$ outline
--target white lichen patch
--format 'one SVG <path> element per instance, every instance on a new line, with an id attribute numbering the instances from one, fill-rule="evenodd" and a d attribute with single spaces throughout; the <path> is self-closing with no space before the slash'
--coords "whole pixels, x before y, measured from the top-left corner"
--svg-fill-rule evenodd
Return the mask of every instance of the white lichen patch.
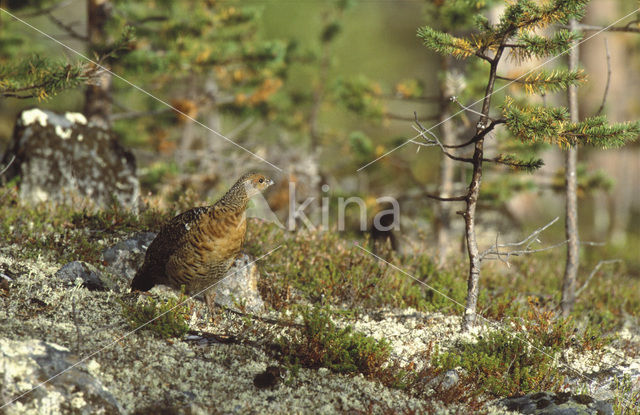
<path id="1" fill-rule="evenodd" d="M 386 387 L 361 375 L 339 375 L 327 369 L 314 370 L 303 368 L 290 384 L 281 383 L 272 389 L 257 389 L 253 384 L 254 376 L 272 365 L 278 365 L 266 347 L 245 344 L 199 343 L 177 339 L 165 340 L 144 329 L 134 332 L 122 312 L 122 302 L 135 301 L 128 290 L 128 280 L 117 280 L 118 292 L 97 292 L 62 285 L 53 275 L 61 265 L 44 259 L 16 260 L 10 251 L 19 247 L 0 247 L 0 268 L 12 270 L 13 279 L 8 295 L 0 296 L 0 355 L 11 361 L 0 369 L 11 371 L 12 396 L 33 386 L 29 373 L 33 373 L 28 359 L 15 360 L 17 348 L 8 346 L 8 342 L 17 340 L 24 353 L 35 354 L 44 353 L 40 340 L 59 345 L 50 347 L 63 353 L 68 349 L 76 360 L 91 356 L 83 365 L 86 373 L 99 381 L 123 407 L 124 413 L 153 413 L 158 402 L 172 406 L 164 409 L 175 412 L 234 413 L 469 413 L 462 410 L 440 407 L 436 404 L 413 397 L 401 390 Z M 358 317 L 333 318 L 340 327 L 351 325 L 354 329 L 377 339 L 386 339 L 391 343 L 393 359 L 411 361 L 431 346 L 438 346 L 440 350 L 455 348 L 459 342 L 474 342 L 489 329 L 481 326 L 471 334 L 460 334 L 461 317 L 407 310 L 378 310 L 374 313 L 360 312 Z M 221 313 L 213 323 L 204 304 L 198 300 L 188 300 L 193 309 L 189 322 L 193 330 L 239 337 L 258 344 L 268 332 L 276 336 L 286 336 L 289 328 L 265 324 L 229 313 Z M 62 405 L 84 411 L 93 403 L 92 397 L 80 392 L 63 396 L 48 388 L 37 404 L 27 401 L 11 405 L 6 413 L 35 413 L 46 410 L 56 413 Z M 151 291 L 153 296 L 176 298 L 176 291 L 159 286 Z M 264 315 L 276 319 L 285 319 L 284 314 L 272 310 Z M 486 406 L 487 413 L 508 413 L 497 406 Z M 575 368 L 590 369 L 594 362 L 580 361 Z M 585 354 L 575 350 L 568 358 L 576 362 Z M 602 360 L 596 363 L 602 368 L 615 361 Z M 638 358 L 626 362 L 632 367 L 639 367 Z M 0 372 L 0 382 L 8 377 Z"/>
<path id="2" fill-rule="evenodd" d="M 32 124 L 37 123 L 44 127 L 47 126 L 48 114 L 37 108 L 32 108 L 34 109 L 22 111 L 21 120 L 23 126 L 27 126 Z"/>
<path id="3" fill-rule="evenodd" d="M 72 123 L 75 123 L 85 125 L 87 124 L 87 120 L 85 116 L 81 113 L 75 112 L 66 112 L 65 114 L 65 118 Z"/>
<path id="4" fill-rule="evenodd" d="M 72 129 L 63 128 L 62 126 L 58 125 L 55 126 L 55 131 L 56 135 L 60 137 L 61 139 L 66 140 L 70 138 L 72 134 Z"/>
<path id="5" fill-rule="evenodd" d="M 32 200 L 36 202 L 37 203 L 46 202 L 49 198 L 49 193 L 40 187 L 34 187 L 32 190 L 31 194 L 32 196 Z"/>

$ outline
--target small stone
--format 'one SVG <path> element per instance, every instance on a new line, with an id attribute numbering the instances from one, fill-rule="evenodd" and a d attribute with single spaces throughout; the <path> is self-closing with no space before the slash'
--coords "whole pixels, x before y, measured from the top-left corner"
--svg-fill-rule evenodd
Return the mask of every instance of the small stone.
<path id="1" fill-rule="evenodd" d="M 228 272 L 226 277 L 215 286 L 216 291 L 215 302 L 219 305 L 238 310 L 238 304 L 243 305 L 244 310 L 253 313 L 263 312 L 264 308 L 264 304 L 257 287 L 259 276 L 258 270 L 252 258 L 244 253 L 237 258 Z"/>
<path id="2" fill-rule="evenodd" d="M 428 386 L 431 388 L 443 390 L 447 390 L 451 388 L 456 385 L 459 381 L 459 374 L 455 369 L 451 369 L 444 373 L 437 376 L 429 381 Z"/>
<path id="3" fill-rule="evenodd" d="M 596 411 L 596 415 L 613 415 L 614 413 L 613 407 L 612 404 L 606 401 L 602 400 L 603 401 L 597 401 L 590 405 L 590 409 L 591 408 Z"/>
<path id="4" fill-rule="evenodd" d="M 71 285 L 79 278 L 83 281 L 83 286 L 90 290 L 98 290 L 102 291 L 107 289 L 102 279 L 101 273 L 92 265 L 82 261 L 74 261 L 65 265 L 56 272 L 54 276 L 59 279 Z"/>
<path id="5" fill-rule="evenodd" d="M 138 269 L 141 267 L 144 260 L 146 250 L 156 236 L 156 233 L 150 232 L 141 232 L 104 250 L 102 256 L 105 265 L 110 273 L 117 277 L 120 277 L 129 282 L 133 279 Z"/>

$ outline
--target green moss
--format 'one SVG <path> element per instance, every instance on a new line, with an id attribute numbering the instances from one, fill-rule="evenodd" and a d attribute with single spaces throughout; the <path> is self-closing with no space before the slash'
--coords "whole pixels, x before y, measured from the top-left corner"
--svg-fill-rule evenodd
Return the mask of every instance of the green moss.
<path id="1" fill-rule="evenodd" d="M 163 338 L 181 338 L 187 333 L 190 327 L 187 322 L 192 311 L 192 307 L 187 304 L 188 297 L 183 292 L 178 298 L 169 298 L 165 300 L 158 300 L 152 297 L 148 297 L 135 304 L 129 304 L 122 302 L 122 311 L 123 315 L 130 325 L 132 329 L 141 329 L 148 330 Z"/>

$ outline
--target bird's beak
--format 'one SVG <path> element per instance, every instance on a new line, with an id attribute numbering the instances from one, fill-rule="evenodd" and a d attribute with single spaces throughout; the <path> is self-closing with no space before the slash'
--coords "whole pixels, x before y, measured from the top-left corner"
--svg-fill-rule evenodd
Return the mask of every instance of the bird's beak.
<path id="1" fill-rule="evenodd" d="M 271 179 L 268 179 L 267 186 L 267 187 L 273 185 L 274 183 L 275 182 Z"/>

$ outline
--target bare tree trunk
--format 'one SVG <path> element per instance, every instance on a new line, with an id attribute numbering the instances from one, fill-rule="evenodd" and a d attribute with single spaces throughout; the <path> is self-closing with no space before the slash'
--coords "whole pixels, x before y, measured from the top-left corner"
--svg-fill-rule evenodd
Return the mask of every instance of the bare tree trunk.
<path id="1" fill-rule="evenodd" d="M 85 91 L 84 114 L 91 121 L 105 128 L 109 128 L 111 124 L 110 119 L 112 108 L 111 86 L 112 76 L 107 72 L 101 72 L 97 85 L 89 85 Z M 96 46 L 105 44 L 107 40 L 106 25 L 111 15 L 112 7 L 110 0 L 88 0 L 87 5 L 88 18 L 87 29 L 87 35 L 90 51 L 94 50 Z"/>
<path id="2" fill-rule="evenodd" d="M 463 319 L 463 331 L 468 331 L 473 325 L 475 321 L 479 288 L 480 264 L 479 254 L 475 232 L 475 215 L 482 175 L 483 139 L 475 143 L 475 148 L 473 158 L 474 161 L 473 174 L 469 190 L 466 209 L 464 213 L 465 225 L 466 242 L 470 266 L 468 280 L 468 287 L 466 303 Z"/>
<path id="3" fill-rule="evenodd" d="M 470 266 L 468 280 L 468 288 L 465 308 L 462 325 L 462 330 L 467 331 L 474 325 L 476 317 L 477 303 L 479 291 L 480 264 L 481 260 L 478 249 L 475 231 L 475 215 L 482 176 L 484 135 L 475 142 L 475 147 L 473 157 L 473 173 L 466 200 L 466 209 L 463 214 L 465 222 L 465 232 Z M 491 61 L 491 68 L 482 109 L 482 116 L 477 126 L 476 136 L 479 136 L 484 129 L 487 128 L 491 98 L 494 88 L 498 63 L 503 52 L 503 46 L 498 48 L 494 57 Z"/>
<path id="4" fill-rule="evenodd" d="M 579 246 L 578 223 L 577 200 L 577 178 L 576 174 L 577 156 L 577 147 L 573 146 L 567 150 L 565 161 L 565 182 L 566 204 L 565 231 L 567 242 L 567 252 L 565 270 L 563 282 L 561 306 L 563 316 L 568 316 L 572 309 L 575 301 L 575 294 L 576 280 L 579 263 Z M 571 120 L 573 122 L 579 122 L 577 86 L 569 86 L 568 91 L 568 103 Z M 576 46 L 569 51 L 569 70 L 577 70 L 579 59 L 578 47 Z M 576 20 L 571 20 L 570 25 L 572 30 L 576 30 Z"/>
<path id="5" fill-rule="evenodd" d="M 451 247 L 450 232 L 451 213 L 452 209 L 449 203 L 444 202 L 439 204 L 438 211 L 438 218 L 435 229 L 437 241 L 437 260 L 440 265 L 444 264 Z M 442 85 L 440 96 L 440 110 L 439 119 L 441 126 L 442 142 L 446 145 L 450 145 L 455 143 L 455 135 L 453 131 L 453 123 L 449 119 L 451 114 L 449 110 L 448 95 L 446 85 Z M 454 160 L 447 157 L 443 157 L 440 167 L 440 179 L 439 194 L 443 197 L 447 197 L 451 196 L 453 190 Z M 449 69 L 451 57 L 443 57 L 441 66 L 445 74 Z"/>

